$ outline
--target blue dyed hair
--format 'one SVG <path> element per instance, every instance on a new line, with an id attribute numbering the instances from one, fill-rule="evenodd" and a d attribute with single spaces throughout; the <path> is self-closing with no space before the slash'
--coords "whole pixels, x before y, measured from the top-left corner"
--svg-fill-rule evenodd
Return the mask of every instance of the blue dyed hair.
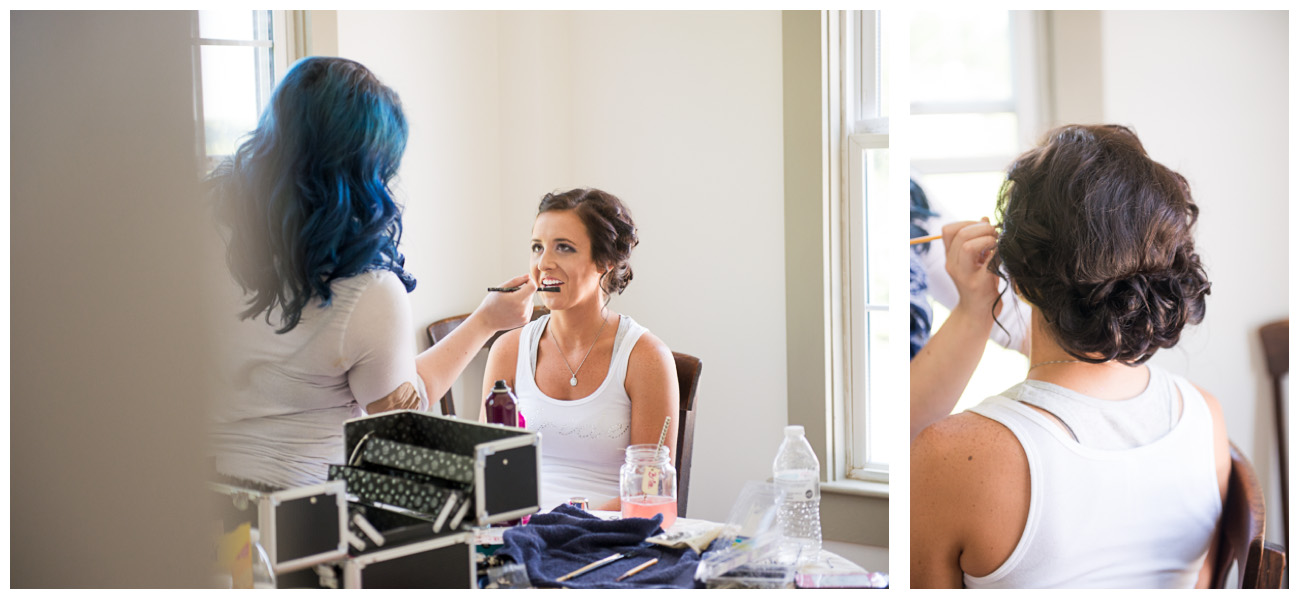
<path id="1" fill-rule="evenodd" d="M 231 229 L 227 258 L 235 279 L 252 298 L 240 317 L 246 319 L 265 313 L 269 325 L 275 308 L 281 311 L 279 334 L 295 328 L 307 303 L 319 297 L 321 307 L 331 304 L 330 282 L 380 268 L 390 270 L 400 278 L 409 293 L 417 284 L 404 269 L 404 257 L 397 251 L 402 231 L 401 212 L 388 185 L 398 170 L 409 132 L 399 97 L 360 63 L 340 58 L 309 57 L 296 63 L 277 87 L 256 128 L 211 178 L 221 215 Z"/>

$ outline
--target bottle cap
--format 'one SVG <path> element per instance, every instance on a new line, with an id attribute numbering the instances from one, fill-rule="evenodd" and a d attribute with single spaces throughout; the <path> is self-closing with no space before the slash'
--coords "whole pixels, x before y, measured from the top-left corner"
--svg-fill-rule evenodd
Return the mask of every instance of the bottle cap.
<path id="1" fill-rule="evenodd" d="M 508 392 L 509 388 L 505 380 L 497 380 L 494 385 L 493 392 Z"/>
<path id="2" fill-rule="evenodd" d="M 785 435 L 789 436 L 793 435 L 804 436 L 804 427 L 801 425 L 789 425 L 784 428 Z"/>

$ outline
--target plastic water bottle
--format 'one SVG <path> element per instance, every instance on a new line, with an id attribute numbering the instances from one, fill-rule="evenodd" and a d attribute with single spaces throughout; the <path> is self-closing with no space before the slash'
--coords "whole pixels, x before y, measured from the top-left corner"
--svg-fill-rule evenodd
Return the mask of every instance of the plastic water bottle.
<path id="1" fill-rule="evenodd" d="M 250 532 L 250 541 L 252 565 L 252 589 L 273 589 L 277 587 L 275 573 L 265 549 L 260 543 L 260 532 L 254 527 Z"/>
<path id="2" fill-rule="evenodd" d="M 785 427 L 785 436 L 773 464 L 774 483 L 784 492 L 777 516 L 787 541 L 781 554 L 792 558 L 797 551 L 800 564 L 816 561 L 820 553 L 822 540 L 819 509 L 820 499 L 819 479 L 820 473 L 819 462 L 811 446 L 804 436 L 804 427 L 796 425 Z"/>

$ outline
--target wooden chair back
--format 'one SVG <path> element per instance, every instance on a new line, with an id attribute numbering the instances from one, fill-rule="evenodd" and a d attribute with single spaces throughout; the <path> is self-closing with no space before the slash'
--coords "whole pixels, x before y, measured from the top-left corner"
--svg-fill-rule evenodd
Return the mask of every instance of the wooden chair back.
<path id="1" fill-rule="evenodd" d="M 1280 546 L 1264 541 L 1265 517 L 1264 494 L 1251 464 L 1233 444 L 1230 448 L 1232 464 L 1227 497 L 1221 518 L 1217 553 L 1212 574 L 1212 586 L 1216 588 L 1228 587 L 1228 576 L 1233 564 L 1237 565 L 1237 587 L 1245 589 L 1281 589 L 1285 567 L 1285 552 Z"/>
<path id="2" fill-rule="evenodd" d="M 677 492 L 678 496 L 677 511 L 679 516 L 685 517 L 688 503 L 693 449 L 693 438 L 695 419 L 696 393 L 703 361 L 696 357 L 678 352 L 673 352 L 679 386 L 679 412 L 675 464 L 678 480 Z"/>
<path id="3" fill-rule="evenodd" d="M 445 338 L 468 318 L 470 314 L 464 314 L 442 319 L 429 325 L 427 329 L 431 344 L 435 345 L 441 340 Z M 450 388 L 441 398 L 440 403 L 444 415 L 452 416 L 456 415 L 453 393 Z M 542 315 L 549 313 L 549 309 L 539 306 L 535 306 L 530 321 L 535 320 Z M 495 333 L 484 345 L 483 350 L 488 350 L 505 331 Z"/>
<path id="4" fill-rule="evenodd" d="M 1288 444 L 1289 430 L 1287 425 L 1288 411 L 1284 405 L 1288 400 L 1283 387 L 1283 378 L 1287 375 L 1289 367 L 1289 318 L 1264 325 L 1260 331 L 1268 370 L 1272 381 L 1277 444 L 1279 452 L 1278 457 L 1280 470 L 1281 502 L 1283 521 L 1283 544 L 1289 548 L 1289 509 Z"/>

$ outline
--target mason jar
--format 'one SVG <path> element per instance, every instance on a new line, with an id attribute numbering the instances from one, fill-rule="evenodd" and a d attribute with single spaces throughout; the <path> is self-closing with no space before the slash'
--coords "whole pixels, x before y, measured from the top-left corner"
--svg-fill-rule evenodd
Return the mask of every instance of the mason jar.
<path id="1" fill-rule="evenodd" d="M 676 471 L 670 460 L 669 447 L 653 444 L 630 445 L 625 451 L 625 463 L 620 470 L 620 494 L 621 514 L 622 518 L 652 518 L 656 513 L 663 516 L 662 527 L 665 531 L 673 524 L 677 515 Z"/>

